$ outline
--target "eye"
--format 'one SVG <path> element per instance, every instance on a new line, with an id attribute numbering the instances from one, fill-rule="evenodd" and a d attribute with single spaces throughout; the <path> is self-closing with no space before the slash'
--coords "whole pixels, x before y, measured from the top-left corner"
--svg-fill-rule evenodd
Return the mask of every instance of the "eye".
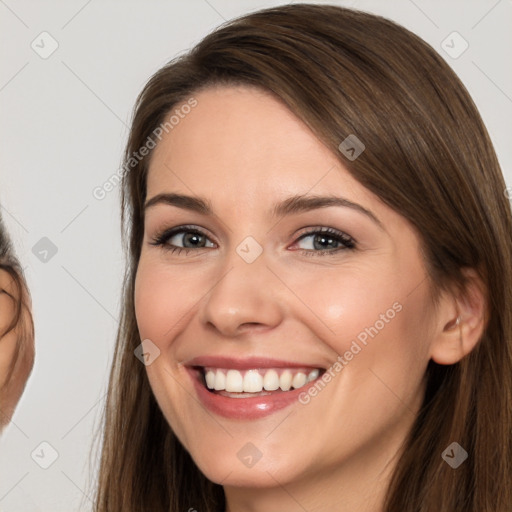
<path id="1" fill-rule="evenodd" d="M 191 250 L 214 246 L 214 244 L 208 246 L 206 245 L 208 238 L 203 232 L 192 226 L 181 226 L 172 229 L 168 229 L 159 234 L 157 234 L 151 243 L 151 245 L 160 246 L 165 250 L 178 254 L 185 250 L 187 254 Z M 175 245 L 180 242 L 183 246 Z"/>
<path id="2" fill-rule="evenodd" d="M 311 238 L 310 242 L 306 243 L 306 249 L 301 249 L 302 253 L 308 256 L 317 255 L 324 255 L 336 253 L 342 250 L 352 250 L 356 247 L 355 240 L 347 234 L 332 228 L 318 228 L 300 236 L 296 243 Z"/>
<path id="3" fill-rule="evenodd" d="M 191 250 L 216 246 L 209 239 L 204 232 L 192 226 L 179 226 L 179 227 L 168 229 L 156 235 L 150 244 L 156 246 L 160 246 L 164 250 L 179 254 L 184 250 L 186 255 Z M 350 236 L 340 231 L 330 228 L 318 228 L 302 234 L 295 243 L 296 244 L 311 237 L 311 242 L 303 244 L 310 247 L 300 249 L 300 252 L 307 256 L 320 255 L 320 256 L 337 253 L 342 250 L 350 250 L 356 247 L 355 240 Z"/>

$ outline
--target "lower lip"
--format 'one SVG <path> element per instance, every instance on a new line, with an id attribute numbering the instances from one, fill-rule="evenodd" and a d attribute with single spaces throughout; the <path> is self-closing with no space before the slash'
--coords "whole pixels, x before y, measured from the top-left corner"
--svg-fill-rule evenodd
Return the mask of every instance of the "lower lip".
<path id="1" fill-rule="evenodd" d="M 192 368 L 187 368 L 188 372 L 191 376 L 195 389 L 200 400 L 208 410 L 225 418 L 248 420 L 261 418 L 283 409 L 298 401 L 299 395 L 309 389 L 316 381 L 313 381 L 302 387 L 295 390 L 260 396 L 244 398 L 229 398 L 209 391 L 202 382 L 202 377 L 199 373 L 199 371 Z"/>

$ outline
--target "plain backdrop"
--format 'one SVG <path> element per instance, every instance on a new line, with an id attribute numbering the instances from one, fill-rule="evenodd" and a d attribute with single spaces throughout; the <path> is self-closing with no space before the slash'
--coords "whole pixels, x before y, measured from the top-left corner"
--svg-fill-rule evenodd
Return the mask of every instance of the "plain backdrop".
<path id="1" fill-rule="evenodd" d="M 92 193 L 119 169 L 134 100 L 147 79 L 167 61 L 191 47 L 220 23 L 246 12 L 283 3 L 276 1 L 197 0 L 148 2 L 91 0 L 45 1 L 0 0 L 0 201 L 4 218 L 26 272 L 33 299 L 37 352 L 35 367 L 13 420 L 0 439 L 0 510 L 4 512 L 66 512 L 91 509 L 92 486 L 96 467 L 95 452 L 89 457 L 101 415 L 116 332 L 124 261 L 121 247 L 119 217 L 119 190 L 115 189 L 99 201 Z M 462 79 L 479 108 L 494 143 L 508 186 L 512 185 L 511 163 L 512 71 L 510 56 L 512 48 L 512 1 L 508 0 L 397 0 L 351 0 L 332 3 L 381 14 L 409 28 L 435 47 Z M 449 35 L 451 56 L 441 46 Z"/>

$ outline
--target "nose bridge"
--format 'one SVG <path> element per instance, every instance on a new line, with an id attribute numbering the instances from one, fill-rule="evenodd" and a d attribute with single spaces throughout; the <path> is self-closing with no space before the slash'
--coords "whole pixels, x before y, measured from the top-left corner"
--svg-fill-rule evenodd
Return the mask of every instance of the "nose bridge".
<path id="1" fill-rule="evenodd" d="M 282 318 L 282 305 L 279 300 L 276 288 L 278 284 L 273 274 L 267 266 L 268 260 L 261 244 L 252 237 L 246 237 L 235 247 L 230 250 L 219 267 L 218 278 L 203 303 L 202 318 L 203 323 L 209 323 L 215 326 L 219 332 L 226 336 L 235 336 L 244 324 L 257 324 L 268 327 L 272 327 L 278 324 Z"/>

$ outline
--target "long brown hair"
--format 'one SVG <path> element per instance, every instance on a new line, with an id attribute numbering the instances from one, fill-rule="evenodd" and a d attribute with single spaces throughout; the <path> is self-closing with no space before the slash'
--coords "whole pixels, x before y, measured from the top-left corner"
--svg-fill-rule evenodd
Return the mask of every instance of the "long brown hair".
<path id="1" fill-rule="evenodd" d="M 128 162 L 175 107 L 187 100 L 203 88 L 220 84 L 250 84 L 274 93 L 336 154 L 352 176 L 415 226 L 421 238 L 431 283 L 436 290 L 466 287 L 464 268 L 474 268 L 485 285 L 488 297 L 486 329 L 475 349 L 457 364 L 442 366 L 430 361 L 424 402 L 399 459 L 387 494 L 385 512 L 492 511 L 511 512 L 512 500 L 512 217 L 498 160 L 482 120 L 464 85 L 439 55 L 415 34 L 379 16 L 330 5 L 294 4 L 262 10 L 228 22 L 203 39 L 195 48 L 158 70 L 138 96 L 126 151 L 122 196 L 122 218 L 129 259 L 126 274 L 122 314 L 107 398 L 96 512 L 181 511 L 194 506 L 197 510 L 217 512 L 225 506 L 222 487 L 207 480 L 174 435 L 153 398 L 144 367 L 132 353 L 140 341 L 134 311 L 134 283 L 143 235 L 143 213 L 149 157 L 130 167 Z M 442 460 L 441 453 L 455 440 L 469 452 L 469 459 L 455 471 Z M 337 148 L 349 134 L 355 134 L 367 147 L 358 159 L 349 162 Z"/>

